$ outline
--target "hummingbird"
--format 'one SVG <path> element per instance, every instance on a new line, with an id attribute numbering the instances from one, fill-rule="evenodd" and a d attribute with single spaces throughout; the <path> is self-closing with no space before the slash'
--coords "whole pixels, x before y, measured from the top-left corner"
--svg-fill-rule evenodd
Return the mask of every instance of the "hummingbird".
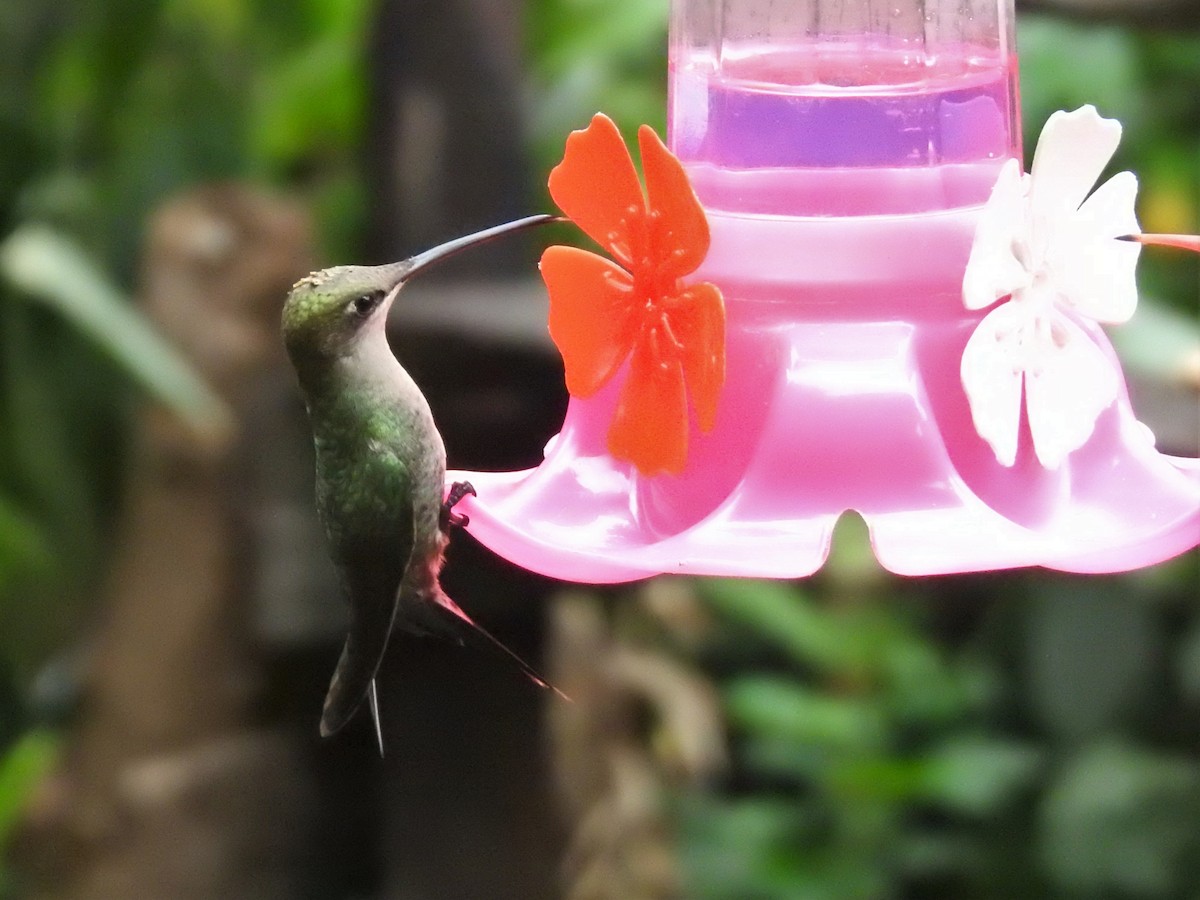
<path id="1" fill-rule="evenodd" d="M 455 504 L 474 489 L 464 481 L 445 490 L 446 453 L 426 398 L 394 355 L 386 339 L 385 324 L 390 307 L 408 280 L 455 254 L 494 238 L 557 220 L 553 215 L 534 215 L 452 240 L 400 262 L 377 266 L 338 266 L 309 274 L 291 287 L 282 312 L 283 340 L 307 408 L 315 445 L 317 509 L 350 612 L 349 631 L 323 706 L 319 732 L 327 738 L 340 730 L 366 699 L 369 704 L 381 755 L 383 743 L 375 678 L 393 630 L 450 637 L 460 642 L 465 633 L 475 633 L 512 658 L 539 686 L 550 687 L 534 670 L 478 625 L 444 593 L 439 580 L 451 528 L 468 523 L 465 516 L 452 512 Z"/>

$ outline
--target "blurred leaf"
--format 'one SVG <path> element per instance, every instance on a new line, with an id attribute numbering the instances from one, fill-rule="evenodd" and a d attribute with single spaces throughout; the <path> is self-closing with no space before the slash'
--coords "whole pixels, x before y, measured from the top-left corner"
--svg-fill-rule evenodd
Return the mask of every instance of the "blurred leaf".
<path id="1" fill-rule="evenodd" d="M 837 582 L 841 586 L 853 585 L 866 587 L 886 580 L 888 575 L 878 562 L 873 551 L 868 525 L 861 515 L 854 511 L 847 511 L 837 518 L 831 539 L 831 550 L 823 569 L 823 574 Z"/>
<path id="2" fill-rule="evenodd" d="M 1192 760 L 1161 755 L 1139 748 L 1108 742 L 1089 747 L 1070 763 L 1047 796 L 1041 814 L 1040 851 L 1051 876 L 1066 889 L 1099 895 L 1115 891 L 1146 897 L 1182 896 L 1181 890 L 1196 884 L 1188 880 L 1200 849 L 1200 773 Z"/>
<path id="3" fill-rule="evenodd" d="M 51 557 L 45 536 L 32 521 L 0 495 L 0 596 L 2 596 L 10 581 L 18 576 L 28 576 L 31 570 L 40 569 L 50 564 Z"/>
<path id="4" fill-rule="evenodd" d="M 864 900 L 883 896 L 884 880 L 879 868 L 851 854 L 833 852 L 818 839 L 825 824 L 799 803 L 789 800 L 758 798 L 723 801 L 694 796 L 685 799 L 681 811 L 683 838 L 681 850 L 687 880 L 685 896 L 698 900 Z"/>
<path id="5" fill-rule="evenodd" d="M 40 226 L 26 226 L 11 235 L 0 247 L 0 270 L 16 287 L 48 303 L 104 349 L 146 389 L 171 408 L 203 436 L 221 435 L 231 427 L 232 418 L 224 403 L 196 376 L 188 364 L 156 333 L 107 280 L 90 259 L 68 237 Z"/>
<path id="6" fill-rule="evenodd" d="M 1041 764 L 1042 753 L 1031 745 L 983 735 L 963 735 L 950 737 L 924 755 L 906 757 L 893 750 L 872 759 L 837 759 L 831 770 L 831 778 L 841 797 L 868 798 L 898 804 L 931 804 L 939 810 L 983 818 L 995 814 L 1014 798 L 1014 794 L 1032 782 Z"/>
<path id="7" fill-rule="evenodd" d="M 41 126 L 52 134 L 58 147 L 66 150 L 70 159 L 103 157 L 110 148 L 110 126 L 119 120 L 129 85 L 144 64 L 158 31 L 162 0 L 110 0 L 104 3 L 83 4 L 57 36 L 52 53 L 40 72 L 44 96 L 37 108 Z"/>
<path id="8" fill-rule="evenodd" d="M 1000 807 L 1011 801 L 1017 791 L 1028 786 L 1038 772 L 1042 759 L 1042 753 L 1030 745 L 993 737 L 964 735 L 950 738 L 925 757 L 922 790 L 925 796 L 952 811 L 980 817 L 996 813 Z"/>
<path id="9" fill-rule="evenodd" d="M 1044 725 L 1054 733 L 1077 738 L 1109 727 L 1143 703 L 1160 649 L 1153 619 L 1154 611 L 1150 604 L 1134 602 L 1120 581 L 1077 578 L 1048 581 L 1037 594 L 1025 624 L 1028 679 L 1033 705 Z"/>
<path id="10" fill-rule="evenodd" d="M 909 876 L 941 878 L 977 868 L 985 854 L 977 843 L 964 834 L 947 833 L 936 830 L 915 827 L 900 835 L 896 841 L 895 852 L 898 868 Z M 1032 896 L 1028 894 L 1019 895 L 1014 894 L 1005 896 Z M 976 896 L 963 892 L 960 896 Z"/>
<path id="11" fill-rule="evenodd" d="M 1195 319 L 1173 309 L 1144 294 L 1140 299 L 1137 314 L 1127 323 L 1111 331 L 1112 341 L 1124 364 L 1130 368 L 1164 382 L 1178 382 L 1200 356 L 1200 326 Z"/>
<path id="12" fill-rule="evenodd" d="M 698 595 L 721 614 L 754 632 L 770 644 L 787 652 L 797 663 L 828 672 L 841 672 L 860 668 L 867 662 L 865 649 L 848 639 L 847 626 L 819 608 L 801 592 L 786 583 L 740 579 L 705 579 L 697 583 Z"/>
<path id="13" fill-rule="evenodd" d="M 666 40 L 669 3 L 646 3 L 641 0 L 534 0 L 526 5 L 527 44 L 534 74 L 535 103 L 531 103 L 535 169 L 545 173 L 561 156 L 563 143 L 569 130 L 584 127 L 594 112 L 603 111 L 615 120 L 632 146 L 638 125 L 649 124 L 665 137 L 666 109 Z"/>
<path id="14" fill-rule="evenodd" d="M 1116 27 L 1079 24 L 1047 16 L 1025 15 L 1018 18 L 1018 35 L 1021 99 L 1026 155 L 1030 156 L 1045 120 L 1056 110 L 1073 110 L 1085 104 L 1096 105 L 1102 116 L 1119 119 L 1128 132 L 1137 132 L 1145 114 L 1135 43 L 1127 30 Z"/>
<path id="15" fill-rule="evenodd" d="M 530 43 L 538 66 L 552 75 L 577 67 L 581 59 L 613 60 L 648 51 L 657 56 L 665 54 L 665 42 L 670 6 L 664 3 L 647 4 L 642 0 L 537 0 L 531 4 L 530 25 Z"/>
<path id="16" fill-rule="evenodd" d="M 1196 616 L 1181 646 L 1178 657 L 1178 669 L 1179 679 L 1183 692 L 1195 703 L 1200 703 L 1200 616 Z"/>
<path id="17" fill-rule="evenodd" d="M 113 479 L 111 447 L 105 440 L 105 423 L 114 419 L 107 369 L 97 365 L 97 352 L 68 324 L 38 306 L 13 301 L 11 290 L 0 293 L 0 353 L 4 377 L 0 379 L 0 484 L 13 509 L 36 525 L 42 545 L 52 557 L 47 566 L 14 571 L 10 593 L 0 596 L 0 654 L 25 678 L 52 647 L 75 627 L 73 603 L 84 600 L 86 576 L 98 562 L 104 529 L 97 507 L 109 495 L 103 487 Z"/>
<path id="18" fill-rule="evenodd" d="M 1188 552 L 1161 563 L 1114 577 L 1113 580 L 1121 584 L 1126 594 L 1136 600 L 1167 604 L 1180 601 L 1189 602 L 1195 599 L 1195 586 L 1200 584 L 1200 553 Z"/>
<path id="19" fill-rule="evenodd" d="M 1170 148 L 1162 148 L 1139 173 L 1141 188 L 1138 201 L 1139 219 L 1143 231 L 1151 233 L 1196 233 L 1200 201 L 1195 195 L 1196 177 L 1190 166 L 1191 160 L 1183 153 L 1172 153 Z"/>
<path id="20" fill-rule="evenodd" d="M 868 799 L 897 806 L 923 799 L 926 763 L 922 759 L 901 756 L 895 748 L 885 748 L 881 754 L 864 758 L 843 757 L 836 759 L 830 769 L 829 779 L 836 795 L 844 802 L 846 798 Z"/>
<path id="21" fill-rule="evenodd" d="M 374 5 L 363 0 L 341 0 L 316 4 L 309 13 L 321 21 L 310 24 L 311 31 L 276 52 L 274 63 L 262 72 L 256 82 L 250 138 L 253 154 L 272 172 L 278 173 L 302 158 L 338 156 L 353 158 L 363 129 L 367 98 L 364 43 Z"/>
<path id="22" fill-rule="evenodd" d="M 858 696 L 839 696 L 806 688 L 793 681 L 763 676 L 738 678 L 725 690 L 730 719 L 738 726 L 758 737 L 783 741 L 802 751 L 806 746 L 828 751 L 859 752 L 871 751 L 881 747 L 886 732 L 884 716 L 874 700 Z"/>
<path id="23" fill-rule="evenodd" d="M 833 755 L 826 741 L 799 741 L 773 733 L 765 728 L 757 729 L 754 724 L 747 722 L 747 736 L 737 744 L 739 763 L 748 772 L 771 783 L 784 782 L 792 786 L 822 784 L 828 779 Z"/>
<path id="24" fill-rule="evenodd" d="M 334 34 L 306 48 L 262 78 L 251 137 L 255 153 L 278 171 L 304 156 L 329 155 L 332 150 L 352 151 L 362 123 L 366 100 L 357 40 L 347 41 Z"/>
<path id="25" fill-rule="evenodd" d="M 35 730 L 25 734 L 0 757 L 0 852 L 6 845 L 13 829 L 17 823 L 32 792 L 38 783 L 50 770 L 58 756 L 59 740 L 48 732 Z"/>
<path id="26" fill-rule="evenodd" d="M 889 712 L 901 721 L 929 726 L 951 722 L 979 703 L 987 695 L 983 674 L 961 664 L 952 667 L 936 645 L 923 635 L 913 632 L 905 621 L 893 613 L 889 629 L 882 629 L 874 652 L 880 672 Z"/>
<path id="27" fill-rule="evenodd" d="M 251 4 L 241 0 L 161 0 L 163 19 L 176 29 L 203 30 L 210 38 L 220 42 L 229 42 L 245 31 L 250 22 Z"/>

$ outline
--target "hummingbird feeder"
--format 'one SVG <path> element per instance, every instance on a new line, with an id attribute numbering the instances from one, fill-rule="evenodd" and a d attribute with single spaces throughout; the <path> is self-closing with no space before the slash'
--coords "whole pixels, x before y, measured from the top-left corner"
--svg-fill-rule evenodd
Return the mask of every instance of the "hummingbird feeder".
<path id="1" fill-rule="evenodd" d="M 1100 326 L 1126 321 L 1135 308 L 1138 242 L 1114 239 L 1137 233 L 1135 176 L 1123 172 L 1095 187 L 1119 142 L 1121 127 L 1089 107 L 1052 116 L 1040 138 L 1029 175 L 1022 172 L 1012 0 L 674 0 L 669 49 L 669 147 L 645 126 L 639 135 L 644 188 L 614 124 L 602 115 L 571 136 L 549 182 L 553 200 L 610 258 L 566 246 L 547 249 L 540 267 L 550 295 L 549 329 L 564 359 L 570 401 L 563 426 L 534 470 L 507 473 L 451 472 L 479 492 L 462 503 L 475 538 L 529 570 L 576 582 L 618 582 L 664 573 L 798 578 L 825 562 L 835 522 L 849 510 L 865 518 L 879 563 L 898 574 L 919 575 L 1031 566 L 1090 573 L 1123 571 L 1163 561 L 1200 543 L 1200 462 L 1158 453 L 1151 432 L 1134 415 L 1117 358 Z"/>

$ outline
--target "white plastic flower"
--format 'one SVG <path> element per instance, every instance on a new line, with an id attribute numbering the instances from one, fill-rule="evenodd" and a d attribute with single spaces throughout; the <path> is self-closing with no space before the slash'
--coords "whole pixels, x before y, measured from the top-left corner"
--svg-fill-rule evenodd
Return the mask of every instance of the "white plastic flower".
<path id="1" fill-rule="evenodd" d="M 1058 111 L 1046 122 L 1035 152 L 1031 174 L 1024 175 L 1017 160 L 1008 160 L 980 216 L 964 278 L 963 297 L 968 309 L 981 309 L 1008 298 L 985 316 L 965 346 L 960 372 L 977 431 L 991 446 L 1001 464 L 1011 467 L 1016 457 L 1023 393 L 1036 456 L 1044 467 L 1054 468 L 1090 438 L 1098 416 L 1117 396 L 1121 377 L 1108 356 L 1078 323 L 1082 318 L 1105 324 L 1128 321 L 1137 304 L 1135 272 L 1140 246 L 1113 238 L 1139 231 L 1134 209 L 1138 181 L 1131 172 L 1120 172 L 1088 195 L 1120 142 L 1120 122 L 1102 118 L 1090 104 L 1070 113 Z"/>

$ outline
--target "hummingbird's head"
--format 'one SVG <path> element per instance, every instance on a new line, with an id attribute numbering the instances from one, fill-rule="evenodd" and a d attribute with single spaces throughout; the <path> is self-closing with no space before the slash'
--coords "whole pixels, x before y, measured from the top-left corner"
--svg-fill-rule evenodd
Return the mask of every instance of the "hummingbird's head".
<path id="1" fill-rule="evenodd" d="M 283 309 L 282 326 L 285 345 L 294 362 L 304 359 L 332 359 L 347 353 L 363 333 L 375 328 L 382 328 L 387 310 L 408 274 L 403 263 L 381 266 L 338 266 L 311 273 L 292 285 Z"/>
<path id="2" fill-rule="evenodd" d="M 557 220 L 553 215 L 536 215 L 510 222 L 444 243 L 400 262 L 378 266 L 339 266 L 314 272 L 299 280 L 290 290 L 282 313 L 282 327 L 285 344 L 293 363 L 329 361 L 349 353 L 366 334 L 383 329 L 388 310 L 408 279 L 463 250 L 511 232 Z"/>

